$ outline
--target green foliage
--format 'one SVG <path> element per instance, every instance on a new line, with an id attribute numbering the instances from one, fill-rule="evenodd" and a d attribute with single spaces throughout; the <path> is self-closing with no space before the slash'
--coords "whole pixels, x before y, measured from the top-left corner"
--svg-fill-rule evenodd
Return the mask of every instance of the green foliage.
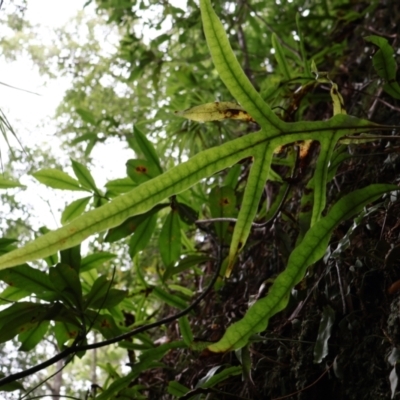
<path id="1" fill-rule="evenodd" d="M 82 356 L 91 348 L 86 341 L 93 329 L 108 340 L 98 346 L 119 342 L 120 347 L 129 351 L 131 371 L 121 377 L 114 366 L 107 367 L 109 379 L 95 399 L 144 397 L 142 385 L 131 386 L 143 373 L 168 366 L 163 360 L 174 349 L 190 349 L 195 352 L 202 348 L 217 354 L 239 349 L 241 365 L 220 365 L 210 369 L 193 390 L 193 396 L 208 393 L 230 377 L 240 375 L 251 382 L 251 360 L 249 348 L 256 334 L 265 331 L 272 317 L 287 307 L 294 287 L 303 280 L 309 267 L 321 260 L 328 250 L 332 234 L 338 225 L 355 217 L 369 204 L 399 187 L 388 184 L 373 184 L 329 201 L 326 187 L 348 155 L 344 143 L 364 144 L 374 138 L 365 136 L 365 132 L 397 129 L 347 115 L 338 86 L 326 77 L 312 77 L 323 60 L 323 49 L 309 57 L 305 44 L 316 47 L 318 35 L 310 35 L 320 12 L 319 7 L 309 25 L 302 23 L 297 10 L 289 8 L 288 13 L 296 24 L 300 40 L 298 52 L 290 32 L 273 33 L 264 40 L 257 16 L 264 4 L 255 5 L 253 12 L 237 11 L 249 33 L 248 48 L 274 48 L 274 55 L 266 63 L 274 66 L 274 73 L 262 79 L 249 74 L 260 61 L 237 58 L 237 43 L 230 40 L 231 31 L 226 32 L 232 17 L 217 5 L 218 17 L 209 0 L 200 0 L 200 12 L 194 2 L 188 1 L 189 17 L 184 17 L 184 11 L 168 4 L 162 8 L 162 16 L 172 15 L 175 19 L 174 33 L 160 35 L 147 45 L 126 29 L 120 44 L 120 57 L 130 65 L 123 79 L 125 94 L 120 96 L 110 87 L 102 94 L 98 77 L 106 71 L 111 75 L 117 71 L 117 58 L 84 66 L 80 83 L 69 92 L 59 114 L 73 112 L 74 146 L 86 141 L 85 155 L 103 139 L 103 132 L 124 138 L 136 156 L 126 162 L 126 177 L 107 182 L 105 194 L 99 188 L 85 163 L 70 159 L 76 179 L 59 169 L 43 168 L 33 174 L 38 181 L 53 189 L 90 192 L 90 196 L 74 200 L 64 210 L 61 220 L 63 226 L 17 248 L 11 248 L 11 242 L 4 242 L 5 249 L 0 256 L 0 280 L 9 286 L 2 292 L 2 300 L 16 302 L 0 311 L 0 342 L 18 339 L 21 351 L 29 352 L 50 334 L 54 336 L 59 347 Z M 240 256 L 254 244 L 253 229 L 277 217 L 291 192 L 290 182 L 308 155 L 297 156 L 287 148 L 294 144 L 306 153 L 311 142 L 319 142 L 319 152 L 302 196 L 297 216 L 297 236 L 289 247 L 286 267 L 273 281 L 267 295 L 254 301 L 242 319 L 231 324 L 219 340 L 197 343 L 198 324 L 191 321 L 199 310 L 188 308 L 195 296 L 191 281 L 206 277 L 204 265 L 213 269 L 218 282 L 210 286 L 220 290 L 241 261 Z M 366 39 L 380 47 L 373 60 L 378 75 L 387 81 L 383 89 L 396 98 L 395 66 L 392 49 L 385 40 L 373 36 Z M 323 99 L 333 117 L 320 121 L 302 120 L 311 97 L 310 91 L 328 84 L 331 90 Z M 113 3 L 99 2 L 98 8 L 107 10 L 109 23 L 127 24 L 136 18 L 131 1 Z M 335 316 L 328 305 L 322 317 L 314 355 L 317 364 L 328 354 L 328 341 Z M 181 338 L 155 347 L 153 335 L 145 333 L 147 323 L 154 327 L 177 319 Z M 176 397 L 191 396 L 190 388 L 172 380 L 166 390 Z M 165 305 L 184 311 L 157 323 Z M 278 194 L 267 208 L 266 182 L 276 185 Z M 95 234 L 90 249 L 93 253 L 82 257 L 80 243 Z M 220 247 L 215 254 L 200 243 L 208 236 Z M 123 101 L 134 95 L 132 102 L 141 115 L 139 120 Z M 216 94 L 234 98 L 237 102 L 212 102 Z M 48 261 L 46 270 L 26 264 L 41 259 Z M 200 16 L 209 52 L 201 45 Z M 93 82 L 90 96 L 81 95 L 89 80 Z M 397 375 L 391 378 L 393 394 L 397 383 Z M 167 43 L 170 49 L 167 56 L 161 49 Z M 152 141 L 158 132 L 161 139 L 156 145 Z M 211 225 L 200 218 L 213 218 Z M 330 50 L 340 52 L 342 47 L 338 45 Z M 167 114 L 175 108 L 185 111 Z M 109 103 L 107 95 L 117 100 Z M 286 106 L 282 113 L 276 108 Z M 162 128 L 156 121 L 163 120 Z"/>

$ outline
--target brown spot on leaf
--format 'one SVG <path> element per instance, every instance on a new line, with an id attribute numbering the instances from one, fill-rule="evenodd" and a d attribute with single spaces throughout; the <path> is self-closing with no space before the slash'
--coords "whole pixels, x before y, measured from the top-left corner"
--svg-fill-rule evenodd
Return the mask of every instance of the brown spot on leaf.
<path id="1" fill-rule="evenodd" d="M 141 174 L 144 174 L 148 172 L 147 168 L 144 166 L 138 166 L 135 168 L 136 172 L 137 172 Z"/>

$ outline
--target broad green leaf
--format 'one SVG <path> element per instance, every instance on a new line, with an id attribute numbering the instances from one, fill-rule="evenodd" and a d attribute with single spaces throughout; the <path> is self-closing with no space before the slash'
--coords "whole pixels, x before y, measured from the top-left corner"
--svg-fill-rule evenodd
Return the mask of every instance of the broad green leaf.
<path id="1" fill-rule="evenodd" d="M 376 184 L 363 189 L 357 190 L 338 201 L 328 213 L 326 217 L 321 218 L 307 233 L 302 241 L 291 254 L 286 268 L 275 280 L 266 297 L 259 300 L 248 310 L 244 318 L 229 327 L 220 341 L 209 346 L 210 350 L 216 352 L 224 352 L 246 346 L 251 335 L 265 330 L 271 317 L 285 308 L 288 302 L 291 290 L 303 277 L 308 267 L 323 257 L 333 230 L 341 221 L 347 220 L 356 214 L 367 204 L 377 199 L 385 193 L 398 189 L 397 186 L 391 185 Z"/>
<path id="2" fill-rule="evenodd" d="M 73 178 L 64 172 L 59 170 L 53 169 L 42 169 L 32 174 L 39 182 L 48 186 L 55 189 L 69 190 L 78 191 L 87 191 L 87 189 L 82 187 L 77 180 Z"/>
<path id="3" fill-rule="evenodd" d="M 180 202 L 176 202 L 174 205 L 176 208 L 180 217 L 181 221 L 189 225 L 193 224 L 198 218 L 199 212 L 194 209 L 186 204 Z"/>
<path id="4" fill-rule="evenodd" d="M 299 122 L 287 125 L 286 136 L 274 128 L 270 128 L 267 136 L 263 131 L 241 137 L 215 148 L 209 149 L 197 154 L 188 161 L 177 166 L 151 180 L 146 182 L 129 192 L 116 198 L 99 208 L 86 213 L 60 229 L 48 233 L 27 244 L 22 248 L 10 252 L 0 257 L 0 269 L 2 269 L 49 256 L 62 249 L 68 248 L 80 243 L 90 235 L 117 226 L 131 216 L 144 213 L 168 197 L 186 190 L 205 177 L 210 176 L 223 169 L 230 167 L 242 159 L 252 155 L 256 146 L 265 143 L 269 143 L 268 150 L 274 149 L 282 145 L 311 138 L 322 141 L 331 136 L 348 135 L 352 135 L 370 130 L 389 128 L 344 115 L 338 115 L 327 121 L 315 122 Z"/>
<path id="5" fill-rule="evenodd" d="M 78 273 L 79 273 L 81 261 L 81 256 L 80 245 L 79 245 L 60 251 L 60 263 L 65 264 L 71 267 Z"/>
<path id="6" fill-rule="evenodd" d="M 168 289 L 172 290 L 173 291 L 179 292 L 188 297 L 192 297 L 194 294 L 193 290 L 192 290 L 187 287 L 180 285 L 172 283 L 171 283 L 167 285 Z"/>
<path id="7" fill-rule="evenodd" d="M 259 203 L 266 181 L 268 178 L 273 155 L 273 151 L 268 143 L 267 145 L 257 147 L 254 162 L 251 168 L 242 202 L 237 221 L 235 226 L 229 253 L 229 258 L 228 267 L 225 273 L 227 277 L 230 276 L 237 253 L 244 247 L 251 229 L 251 225 L 257 212 Z"/>
<path id="8" fill-rule="evenodd" d="M 103 296 L 96 296 L 96 298 L 91 301 L 90 307 L 94 309 L 109 308 L 115 307 L 117 305 L 123 301 L 127 296 L 127 291 L 123 290 L 115 289 L 109 289 L 109 290 L 105 292 Z"/>
<path id="9" fill-rule="evenodd" d="M 41 296 L 49 292 L 54 292 L 54 288 L 52 283 L 47 274 L 37 269 L 32 268 L 26 264 L 22 264 L 12 269 L 7 269 L 0 272 L 0 280 L 6 282 L 10 287 L 22 289 L 22 290 L 31 294 L 33 293 L 40 298 L 44 298 Z"/>
<path id="10" fill-rule="evenodd" d="M 157 214 L 153 213 L 155 214 L 150 215 L 146 220 L 141 223 L 135 231 L 134 235 L 131 238 L 129 242 L 129 253 L 132 258 L 139 252 L 145 248 L 149 242 L 153 234 L 156 227 L 157 221 Z"/>
<path id="11" fill-rule="evenodd" d="M 30 329 L 18 335 L 18 340 L 22 343 L 18 350 L 27 352 L 33 349 L 43 338 L 47 332 L 50 322 L 48 321 L 42 321 L 34 326 Z"/>
<path id="12" fill-rule="evenodd" d="M 117 255 L 112 253 L 106 252 L 98 252 L 85 257 L 81 260 L 81 263 L 80 272 L 84 272 L 99 267 L 105 263 L 117 257 Z"/>
<path id="13" fill-rule="evenodd" d="M 115 399 L 117 397 L 111 397 L 115 394 L 127 387 L 138 375 L 138 373 L 134 371 L 133 371 L 121 378 L 114 380 L 108 388 L 100 393 L 97 397 L 96 395 L 96 400 L 109 400 L 114 398 Z"/>
<path id="14" fill-rule="evenodd" d="M 96 119 L 93 113 L 90 111 L 86 109 L 80 108 L 76 108 L 76 112 L 82 119 L 85 122 L 92 125 L 96 125 Z"/>
<path id="15" fill-rule="evenodd" d="M 129 218 L 120 225 L 114 228 L 110 229 L 106 236 L 104 240 L 110 243 L 114 242 L 134 233 L 139 226 L 146 221 L 160 210 L 165 207 L 169 206 L 169 204 L 159 204 L 146 213 L 133 217 Z"/>
<path id="16" fill-rule="evenodd" d="M 17 181 L 15 181 L 3 178 L 0 178 L 0 189 L 6 189 L 19 187 L 21 188 L 25 188 L 25 186 L 21 184 Z"/>
<path id="17" fill-rule="evenodd" d="M 73 221 L 72 220 L 81 215 L 84 211 L 91 198 L 90 195 L 89 197 L 85 197 L 74 201 L 65 208 L 62 214 L 61 218 L 61 222 L 64 226 L 67 222 Z"/>
<path id="18" fill-rule="evenodd" d="M 108 191 L 118 194 L 120 194 L 128 192 L 137 186 L 129 177 L 125 178 L 112 180 L 106 183 L 105 186 L 106 187 Z"/>
<path id="19" fill-rule="evenodd" d="M 56 321 L 55 324 L 54 328 L 53 328 L 57 343 L 59 348 L 63 348 L 64 344 L 72 339 L 76 338 L 78 334 L 78 330 L 76 326 L 71 324 Z"/>
<path id="20" fill-rule="evenodd" d="M 210 192 L 209 196 L 209 200 L 210 210 L 212 218 L 229 218 L 236 217 L 237 213 L 236 206 L 236 197 L 234 189 L 228 186 L 221 186 L 223 187 L 215 186 Z M 214 224 L 217 235 L 219 240 L 223 241 L 228 236 L 227 231 L 230 222 L 215 222 Z"/>
<path id="21" fill-rule="evenodd" d="M 225 178 L 223 184 L 223 186 L 228 186 L 232 188 L 233 189 L 235 189 L 239 179 L 241 172 L 241 164 L 237 164 L 230 168 L 228 173 Z"/>
<path id="22" fill-rule="evenodd" d="M 271 38 L 273 47 L 274 47 L 275 53 L 274 55 L 276 59 L 280 69 L 285 79 L 285 80 L 290 81 L 291 79 L 290 67 L 287 62 L 286 59 L 283 47 L 281 45 L 275 33 L 273 33 Z"/>
<path id="23" fill-rule="evenodd" d="M 57 263 L 59 258 L 57 253 L 56 252 L 52 254 L 50 254 L 44 258 L 44 259 L 49 267 L 53 266 Z M 43 236 L 51 231 L 45 226 L 43 226 L 39 228 L 39 231 Z"/>
<path id="24" fill-rule="evenodd" d="M 132 159 L 127 161 L 126 165 L 127 167 L 127 174 L 135 183 L 139 184 L 145 182 L 158 175 L 159 175 L 159 171 L 157 166 L 150 161 L 146 160 Z"/>
<path id="25" fill-rule="evenodd" d="M 9 238 L 0 238 L 0 249 L 5 249 L 14 243 L 18 242 L 17 241 L 17 239 Z"/>
<path id="26" fill-rule="evenodd" d="M 81 285 L 78 274 L 74 268 L 69 265 L 63 264 L 58 264 L 54 267 L 50 268 L 49 272 L 49 276 L 53 285 L 54 289 L 68 302 L 70 302 L 74 305 L 79 309 L 82 309 L 82 290 Z"/>
<path id="27" fill-rule="evenodd" d="M 171 210 L 164 222 L 160 233 L 159 240 L 159 249 L 161 258 L 164 264 L 167 268 L 171 267 L 178 259 L 181 253 L 181 232 L 179 215 L 177 210 L 171 209 Z"/>
<path id="28" fill-rule="evenodd" d="M 162 169 L 160 165 L 160 161 L 152 143 L 148 140 L 144 133 L 135 125 L 133 129 L 133 135 L 134 133 L 133 139 L 147 160 L 154 165 L 156 165 L 158 170 L 158 174 L 157 175 L 162 173 Z"/>
<path id="29" fill-rule="evenodd" d="M 165 281 L 172 277 L 173 275 L 178 274 L 188 269 L 198 265 L 201 264 L 205 263 L 212 260 L 213 259 L 208 256 L 204 255 L 190 255 L 181 259 L 179 262 L 177 266 L 170 268 L 167 269 L 164 274 L 163 279 Z"/>
<path id="30" fill-rule="evenodd" d="M 99 314 L 95 311 L 88 310 L 84 313 L 88 316 L 88 320 L 93 323 L 93 328 L 99 331 L 106 339 L 110 339 L 123 333 L 123 331 L 117 324 L 112 316 L 108 314 L 107 315 Z"/>
<path id="31" fill-rule="evenodd" d="M 72 159 L 71 158 L 72 167 L 76 177 L 81 185 L 87 189 L 94 191 L 95 193 L 99 193 L 97 188 L 94 180 L 90 172 L 87 167 L 80 163 Z"/>
<path id="32" fill-rule="evenodd" d="M 396 72 L 397 68 L 396 63 L 394 57 L 394 51 L 385 38 L 373 35 L 365 37 L 365 40 L 369 41 L 379 47 L 379 49 L 375 54 L 372 59 L 374 67 L 378 75 L 387 81 L 383 88 L 390 95 L 394 98 L 400 99 L 400 86 L 396 79 Z"/>
<path id="33" fill-rule="evenodd" d="M 183 348 L 187 348 L 187 345 L 182 341 L 171 341 L 173 342 L 166 343 L 145 351 L 140 355 L 140 362 L 142 363 L 152 361 L 157 361 L 161 359 L 169 350 Z"/>
<path id="34" fill-rule="evenodd" d="M 184 342 L 189 347 L 193 341 L 194 338 L 193 335 L 188 318 L 186 317 L 188 316 L 184 316 L 180 318 L 179 318 L 178 322 L 180 331 Z"/>
<path id="35" fill-rule="evenodd" d="M 30 295 L 32 291 L 28 290 L 25 290 L 11 286 L 8 286 L 7 288 L 3 290 L 0 294 L 0 306 L 9 305 L 11 301 L 12 302 L 15 302 Z"/>
<path id="36" fill-rule="evenodd" d="M 105 276 L 100 276 L 94 283 L 91 288 L 90 292 L 84 297 L 84 308 L 88 308 L 90 307 L 100 299 L 104 299 L 106 295 L 110 290 L 112 285 L 110 281 L 109 282 Z"/>
<path id="37" fill-rule="evenodd" d="M 165 291 L 159 287 L 154 287 L 152 293 L 159 299 L 171 306 L 182 310 L 184 309 L 188 306 L 187 302 L 182 299 L 182 298 L 175 295 L 173 295 Z"/>
<path id="38" fill-rule="evenodd" d="M 39 322 L 50 319 L 52 315 L 56 315 L 60 307 L 56 304 L 54 305 L 38 304 L 27 302 L 19 302 L 21 303 L 16 303 L 5 309 L 0 312 L 0 343 L 10 340 L 11 338 L 28 330 L 35 326 Z"/>
<path id="39" fill-rule="evenodd" d="M 311 65 L 313 64 L 316 71 L 316 68 L 314 60 L 309 64 L 306 53 L 305 46 L 305 41 L 304 37 L 303 32 L 300 25 L 300 14 L 296 12 L 296 17 L 297 33 L 300 39 L 300 49 L 303 65 L 305 76 L 312 78 L 313 76 L 311 72 Z M 316 76 L 318 75 L 318 71 L 317 70 Z"/>
<path id="40" fill-rule="evenodd" d="M 281 128 L 285 125 L 271 110 L 254 88 L 245 74 L 232 50 L 223 26 L 212 8 L 210 0 L 201 0 L 200 5 L 204 31 L 209 49 L 215 66 L 218 72 L 220 77 L 234 97 L 247 112 L 264 128 L 271 129 L 270 127 Z"/>
<path id="41" fill-rule="evenodd" d="M 190 389 L 185 386 L 181 385 L 179 382 L 175 381 L 170 381 L 167 389 L 168 393 L 176 397 L 181 397 L 190 391 Z"/>

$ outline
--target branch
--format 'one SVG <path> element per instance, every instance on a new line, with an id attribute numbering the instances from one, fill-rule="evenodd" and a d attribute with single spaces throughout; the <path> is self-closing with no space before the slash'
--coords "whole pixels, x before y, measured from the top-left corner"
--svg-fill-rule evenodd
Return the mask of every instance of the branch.
<path id="1" fill-rule="evenodd" d="M 104 347 L 121 341 L 143 332 L 147 331 L 151 329 L 171 322 L 187 314 L 195 308 L 208 294 L 212 289 L 218 278 L 222 263 L 219 256 L 218 265 L 210 283 L 204 292 L 185 309 L 178 313 L 155 322 L 137 328 L 131 331 L 101 342 L 84 345 L 79 345 L 77 340 L 73 345 L 46 361 L 28 369 L 8 376 L 4 378 L 0 379 L 0 387 L 31 375 L 41 370 L 74 353 L 99 348 Z"/>

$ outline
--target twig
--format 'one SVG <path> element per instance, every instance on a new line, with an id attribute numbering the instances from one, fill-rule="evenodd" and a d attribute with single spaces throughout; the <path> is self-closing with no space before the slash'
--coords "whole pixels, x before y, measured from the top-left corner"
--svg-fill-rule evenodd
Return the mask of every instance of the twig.
<path id="1" fill-rule="evenodd" d="M 137 328 L 131 331 L 101 342 L 90 344 L 80 346 L 77 344 L 80 338 L 75 341 L 73 345 L 46 361 L 40 364 L 20 372 L 8 376 L 4 378 L 0 379 L 0 387 L 31 375 L 55 363 L 60 360 L 65 358 L 72 354 L 79 352 L 107 346 L 129 338 L 137 334 L 147 331 L 151 329 L 171 322 L 187 314 L 197 306 L 208 294 L 212 289 L 218 278 L 222 263 L 219 256 L 218 265 L 210 283 L 206 290 L 184 310 L 173 315 L 160 320 Z"/>
<path id="2" fill-rule="evenodd" d="M 309 385 L 304 388 L 297 391 L 288 395 L 272 399 L 270 400 L 279 400 L 291 397 L 308 389 L 315 385 L 317 382 L 321 380 L 324 375 L 328 372 L 333 365 L 333 362 L 322 374 L 319 378 Z"/>

